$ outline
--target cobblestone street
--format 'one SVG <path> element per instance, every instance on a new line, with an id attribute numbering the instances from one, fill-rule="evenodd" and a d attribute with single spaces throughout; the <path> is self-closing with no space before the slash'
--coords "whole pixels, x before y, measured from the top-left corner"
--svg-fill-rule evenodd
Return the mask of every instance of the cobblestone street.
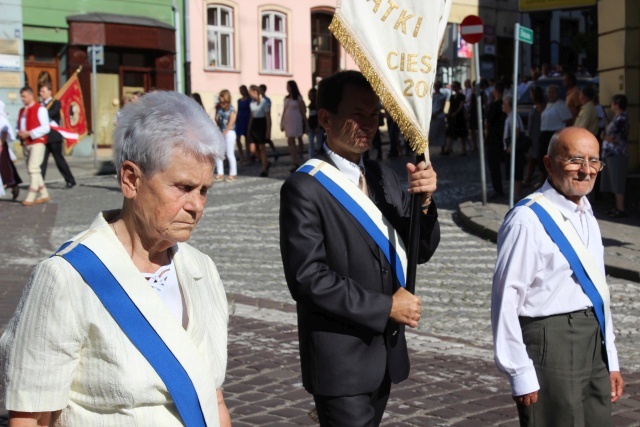
<path id="1" fill-rule="evenodd" d="M 410 379 L 393 387 L 383 426 L 517 426 L 517 413 L 509 392 L 507 379 L 496 371 L 493 360 L 490 320 L 490 289 L 496 249 L 495 244 L 470 234 L 458 225 L 456 209 L 460 202 L 479 199 L 478 154 L 465 157 L 433 157 L 439 181 L 437 196 L 442 234 L 441 244 L 431 262 L 418 268 L 417 292 L 424 300 L 423 319 L 418 329 L 408 333 L 412 365 Z M 235 426 L 269 426 L 314 425 L 307 413 L 313 406 L 312 399 L 301 386 L 298 357 L 295 307 L 287 289 L 280 259 L 278 221 L 279 189 L 291 166 L 285 158 L 273 166 L 270 178 L 258 178 L 258 166 L 245 167 L 235 182 L 216 183 L 211 191 L 204 215 L 189 243 L 213 257 L 227 291 L 232 313 L 229 334 L 229 364 L 224 390 Z M 112 175 L 80 178 L 77 188 L 63 191 L 63 181 L 50 184 L 53 203 L 28 209 L 5 200 L 0 200 L 0 229 L 4 261 L 0 267 L 0 332 L 4 329 L 14 310 L 22 288 L 33 265 L 47 256 L 68 238 L 87 227 L 99 211 L 119 207 L 122 197 Z M 625 395 L 614 407 L 615 426 L 640 426 L 640 283 L 609 277 L 618 350 L 626 384 Z M 404 178 L 404 159 L 384 160 Z M 29 224 L 37 224 L 36 232 L 27 232 Z"/>

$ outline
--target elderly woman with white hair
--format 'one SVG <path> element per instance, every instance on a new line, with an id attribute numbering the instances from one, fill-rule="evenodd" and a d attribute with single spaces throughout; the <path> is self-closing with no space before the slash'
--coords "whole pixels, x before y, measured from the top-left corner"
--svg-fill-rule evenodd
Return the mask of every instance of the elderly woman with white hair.
<path id="1" fill-rule="evenodd" d="M 124 197 L 122 209 L 101 212 L 88 229 L 70 240 L 53 256 L 36 267 L 25 289 L 15 314 L 0 342 L 0 364 L 4 378 L 3 394 L 11 425 L 54 426 L 228 426 L 232 423 L 221 392 L 226 369 L 228 308 L 224 289 L 212 259 L 185 243 L 203 214 L 208 191 L 212 186 L 214 161 L 224 154 L 224 141 L 219 131 L 203 109 L 193 100 L 174 92 L 154 92 L 123 108 L 114 133 L 114 154 L 119 182 Z"/>

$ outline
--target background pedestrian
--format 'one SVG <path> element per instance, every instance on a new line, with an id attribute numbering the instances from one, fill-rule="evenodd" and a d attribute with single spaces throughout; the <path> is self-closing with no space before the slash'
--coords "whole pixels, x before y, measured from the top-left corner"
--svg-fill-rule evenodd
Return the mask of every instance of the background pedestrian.
<path id="1" fill-rule="evenodd" d="M 452 84 L 451 88 L 453 92 L 449 100 L 449 109 L 447 115 L 447 128 L 446 132 L 447 140 L 445 151 L 441 154 L 449 155 L 453 150 L 453 145 L 456 140 L 461 140 L 462 146 L 462 156 L 466 156 L 467 149 L 466 144 L 466 139 L 468 135 L 465 113 L 465 96 L 462 92 L 461 86 L 459 82 L 455 81 Z"/>
<path id="2" fill-rule="evenodd" d="M 285 133 L 292 164 L 290 171 L 293 172 L 298 169 L 299 165 L 303 160 L 304 150 L 303 138 L 302 137 L 308 127 L 306 115 L 306 106 L 295 81 L 291 80 L 287 82 L 286 88 L 288 95 L 284 98 L 283 109 L 280 125 L 281 130 Z M 296 151 L 296 141 L 299 143 Z"/>
<path id="3" fill-rule="evenodd" d="M 76 185 L 75 179 L 63 155 L 63 147 L 64 141 L 62 135 L 52 128 L 48 135 L 45 149 L 44 158 L 41 167 L 43 180 L 45 178 L 49 156 L 51 154 L 53 154 L 56 165 L 66 184 L 65 188 L 70 189 Z M 52 125 L 62 126 L 60 110 L 61 106 L 60 101 L 52 98 L 52 87 L 50 81 L 41 85 L 39 92 L 42 104 L 47 110 L 51 126 Z"/>
<path id="4" fill-rule="evenodd" d="M 603 136 L 602 153 L 602 158 L 607 165 L 603 173 L 601 184 L 601 192 L 613 192 L 615 196 L 615 208 L 607 212 L 608 216 L 614 218 L 622 218 L 627 216 L 625 208 L 626 173 L 628 165 L 628 150 L 627 145 L 630 126 L 626 111 L 628 103 L 627 98 L 624 94 L 617 94 L 612 97 L 611 104 L 611 109 L 615 115 L 612 121 L 607 127 Z"/>
<path id="5" fill-rule="evenodd" d="M 262 166 L 261 177 L 267 177 L 269 169 L 271 165 L 267 160 L 266 148 L 265 146 L 271 133 L 271 120 L 270 107 L 266 100 L 262 97 L 261 92 L 259 87 L 255 85 L 251 85 L 249 89 L 249 93 L 252 100 L 250 105 L 251 111 L 248 130 L 251 154 L 260 159 Z"/>
<path id="6" fill-rule="evenodd" d="M 50 132 L 49 117 L 45 108 L 36 101 L 34 91 L 27 86 L 22 88 L 20 93 L 22 102 L 24 106 L 20 111 L 18 121 L 18 136 L 20 139 L 26 155 L 27 168 L 30 176 L 29 190 L 27 196 L 21 203 L 25 206 L 31 206 L 35 204 L 47 203 L 51 200 L 43 179 L 41 167 L 46 147 L 47 136 Z"/>
<path id="7" fill-rule="evenodd" d="M 307 133 L 309 141 L 309 157 L 310 159 L 315 157 L 316 153 L 322 150 L 322 146 L 324 142 L 324 132 L 323 127 L 319 126 L 317 112 L 317 88 L 311 88 L 308 93 L 309 104 L 308 105 L 308 122 L 309 128 Z"/>
<path id="8" fill-rule="evenodd" d="M 506 116 L 502 107 L 502 99 L 505 88 L 504 83 L 498 81 L 493 85 L 492 100 L 487 110 L 485 122 L 485 130 L 486 152 L 487 162 L 489 169 L 493 191 L 492 197 L 497 198 L 504 197 L 501 169 L 501 163 L 504 158 L 504 142 L 503 140 L 505 121 Z"/>
<path id="9" fill-rule="evenodd" d="M 240 155 L 240 164 L 244 165 L 247 164 L 250 156 L 250 151 L 248 139 L 248 129 L 251 113 L 250 105 L 251 100 L 247 86 L 243 85 L 238 88 L 241 96 L 237 103 L 238 107 L 237 109 L 236 132 L 236 141 L 239 157 Z M 243 151 L 242 140 L 243 136 L 245 139 L 245 148 Z"/>
<path id="10" fill-rule="evenodd" d="M 232 181 L 236 179 L 237 173 L 237 164 L 234 151 L 234 146 L 236 139 L 235 125 L 237 114 L 235 109 L 232 104 L 232 98 L 229 90 L 224 89 L 219 93 L 219 107 L 216 114 L 216 122 L 225 140 L 225 151 L 227 160 L 229 164 L 229 175 L 227 180 Z M 224 178 L 224 158 L 220 157 L 216 159 L 216 180 L 221 182 Z"/>
<path id="11" fill-rule="evenodd" d="M 543 90 L 540 86 L 534 86 L 529 89 L 530 98 L 534 104 L 529 113 L 528 120 L 528 133 L 531 143 L 530 147 L 527 154 L 527 164 L 526 173 L 523 182 L 523 187 L 528 187 L 532 184 L 538 161 L 539 150 L 541 131 L 541 116 L 546 106 L 546 102 Z"/>
<path id="12" fill-rule="evenodd" d="M 432 114 L 429 132 L 429 142 L 431 146 L 437 147 L 441 147 L 441 154 L 445 153 L 446 145 L 446 115 L 444 111 L 446 105 L 447 97 L 441 90 L 442 88 L 442 82 L 436 81 L 434 84 L 432 98 Z"/>

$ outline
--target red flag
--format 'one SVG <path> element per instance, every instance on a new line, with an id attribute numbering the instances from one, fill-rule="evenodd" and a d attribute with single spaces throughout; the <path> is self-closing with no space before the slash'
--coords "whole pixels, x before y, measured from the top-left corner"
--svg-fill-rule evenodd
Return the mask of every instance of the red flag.
<path id="1" fill-rule="evenodd" d="M 56 130 L 62 135 L 65 140 L 65 152 L 70 152 L 74 145 L 87 135 L 87 123 L 81 87 L 77 76 L 78 70 L 64 85 L 54 97 L 61 102 L 61 122 L 58 126 L 52 125 L 52 128 Z"/>

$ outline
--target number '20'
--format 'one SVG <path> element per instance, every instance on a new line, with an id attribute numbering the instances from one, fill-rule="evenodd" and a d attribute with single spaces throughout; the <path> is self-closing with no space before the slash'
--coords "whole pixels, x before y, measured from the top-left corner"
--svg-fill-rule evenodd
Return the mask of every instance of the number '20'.
<path id="1" fill-rule="evenodd" d="M 414 94 L 420 98 L 424 98 L 429 92 L 429 86 L 426 81 L 422 80 L 415 82 L 411 79 L 404 80 L 405 87 L 403 93 L 405 97 L 410 97 Z"/>

